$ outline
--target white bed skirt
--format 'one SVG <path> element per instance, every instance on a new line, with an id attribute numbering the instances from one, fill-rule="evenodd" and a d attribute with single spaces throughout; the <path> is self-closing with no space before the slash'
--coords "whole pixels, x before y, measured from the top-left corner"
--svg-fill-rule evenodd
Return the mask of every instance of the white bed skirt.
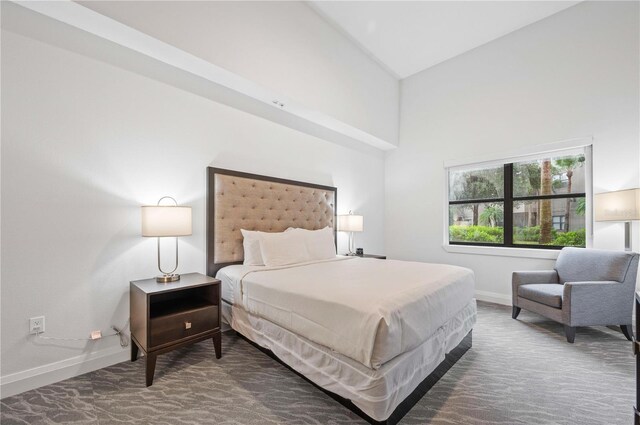
<path id="1" fill-rule="evenodd" d="M 421 345 L 385 363 L 377 370 L 371 369 L 358 362 L 291 332 L 269 321 L 250 314 L 240 307 L 223 304 L 222 315 L 232 328 L 257 344 L 272 351 L 281 360 L 319 386 L 352 401 L 359 408 L 370 417 L 378 421 L 386 420 L 400 403 L 444 360 L 446 354 L 458 345 L 475 324 L 477 310 L 474 298 L 458 313 L 441 327 Z"/>

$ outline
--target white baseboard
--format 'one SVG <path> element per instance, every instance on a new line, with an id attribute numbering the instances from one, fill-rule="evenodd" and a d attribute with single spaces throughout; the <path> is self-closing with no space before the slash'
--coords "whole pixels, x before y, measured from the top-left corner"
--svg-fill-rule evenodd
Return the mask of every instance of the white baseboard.
<path id="1" fill-rule="evenodd" d="M 48 364 L 23 371 L 0 377 L 0 398 L 4 398 L 80 375 L 125 361 L 130 358 L 130 349 L 119 346 L 77 356 L 61 361 Z"/>
<path id="2" fill-rule="evenodd" d="M 496 293 L 488 291 L 476 290 L 475 292 L 475 296 L 477 300 L 495 303 L 505 305 L 512 306 L 512 298 L 511 294 Z"/>

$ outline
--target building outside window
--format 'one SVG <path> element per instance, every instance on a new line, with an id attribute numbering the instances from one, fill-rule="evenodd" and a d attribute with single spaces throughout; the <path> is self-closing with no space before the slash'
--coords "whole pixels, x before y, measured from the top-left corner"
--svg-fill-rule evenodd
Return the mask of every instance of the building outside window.
<path id="1" fill-rule="evenodd" d="M 558 231 L 559 230 L 560 231 L 564 230 L 565 222 L 565 216 L 563 215 L 554 215 L 552 218 L 552 224 L 554 229 Z"/>
<path id="2" fill-rule="evenodd" d="M 566 246 L 586 247 L 586 169 L 589 164 L 585 149 L 578 152 L 546 154 L 528 157 L 524 160 L 489 165 L 475 164 L 448 169 L 449 244 L 543 248 L 556 249 Z"/>

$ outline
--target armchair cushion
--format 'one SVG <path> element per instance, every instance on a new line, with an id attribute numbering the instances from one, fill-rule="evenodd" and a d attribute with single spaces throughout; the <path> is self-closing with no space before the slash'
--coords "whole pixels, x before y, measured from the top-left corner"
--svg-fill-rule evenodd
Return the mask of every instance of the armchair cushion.
<path id="1" fill-rule="evenodd" d="M 541 284 L 526 284 L 518 286 L 518 295 L 523 298 L 543 304 L 552 307 L 560 309 L 562 306 L 562 298 L 564 289 L 564 285 L 553 283 L 543 283 Z"/>
<path id="2" fill-rule="evenodd" d="M 558 276 L 556 270 L 543 270 L 539 271 L 515 271 L 512 275 L 512 304 L 517 307 L 518 305 L 519 286 L 527 284 L 539 284 L 558 283 Z"/>

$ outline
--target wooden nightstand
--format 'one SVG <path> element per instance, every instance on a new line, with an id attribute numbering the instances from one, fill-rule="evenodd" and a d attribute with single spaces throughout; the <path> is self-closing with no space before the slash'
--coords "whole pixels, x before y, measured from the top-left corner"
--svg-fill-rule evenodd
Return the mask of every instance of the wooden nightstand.
<path id="1" fill-rule="evenodd" d="M 155 278 L 130 282 L 131 349 L 131 362 L 137 359 L 139 349 L 144 352 L 146 359 L 146 386 L 152 385 L 157 356 L 181 347 L 207 339 L 212 338 L 217 359 L 221 358 L 221 336 L 220 281 L 198 273 L 183 274 L 179 281 L 168 283 L 157 283 Z"/>
<path id="2" fill-rule="evenodd" d="M 367 258 L 382 259 L 386 259 L 387 257 L 383 255 L 368 254 L 365 254 L 361 255 L 355 255 L 362 258 Z"/>

